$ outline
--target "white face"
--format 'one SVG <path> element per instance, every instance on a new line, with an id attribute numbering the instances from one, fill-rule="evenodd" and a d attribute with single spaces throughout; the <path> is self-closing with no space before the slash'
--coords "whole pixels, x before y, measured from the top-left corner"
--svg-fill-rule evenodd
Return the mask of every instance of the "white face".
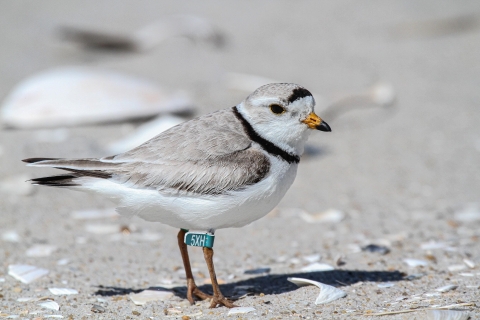
<path id="1" fill-rule="evenodd" d="M 314 111 L 315 101 L 312 96 L 306 96 L 289 103 L 286 97 L 258 96 L 249 97 L 237 107 L 258 134 L 283 149 L 299 155 L 303 154 L 304 145 L 311 130 L 303 121 Z"/>

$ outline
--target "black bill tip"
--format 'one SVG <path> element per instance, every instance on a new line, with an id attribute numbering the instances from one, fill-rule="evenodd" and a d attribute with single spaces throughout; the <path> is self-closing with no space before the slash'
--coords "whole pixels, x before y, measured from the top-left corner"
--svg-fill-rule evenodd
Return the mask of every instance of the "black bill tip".
<path id="1" fill-rule="evenodd" d="M 317 124 L 316 129 L 322 131 L 327 132 L 331 132 L 331 128 L 330 127 L 326 122 L 322 120 L 322 121 L 318 126 Z"/>

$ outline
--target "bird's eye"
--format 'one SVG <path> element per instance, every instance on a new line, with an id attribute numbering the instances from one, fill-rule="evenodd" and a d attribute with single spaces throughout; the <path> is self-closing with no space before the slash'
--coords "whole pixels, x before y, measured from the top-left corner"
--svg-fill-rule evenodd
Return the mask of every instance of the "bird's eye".
<path id="1" fill-rule="evenodd" d="M 277 104 L 273 104 L 271 105 L 270 106 L 270 110 L 275 114 L 281 114 L 285 112 L 287 110 L 281 106 Z"/>

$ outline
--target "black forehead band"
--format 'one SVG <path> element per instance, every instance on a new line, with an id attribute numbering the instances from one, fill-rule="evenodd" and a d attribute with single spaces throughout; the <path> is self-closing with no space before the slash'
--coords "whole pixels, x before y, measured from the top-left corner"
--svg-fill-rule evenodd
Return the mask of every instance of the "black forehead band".
<path id="1" fill-rule="evenodd" d="M 297 100 L 305 97 L 312 96 L 312 95 L 307 89 L 303 88 L 295 88 L 292 93 L 288 98 L 288 102 L 291 103 Z"/>

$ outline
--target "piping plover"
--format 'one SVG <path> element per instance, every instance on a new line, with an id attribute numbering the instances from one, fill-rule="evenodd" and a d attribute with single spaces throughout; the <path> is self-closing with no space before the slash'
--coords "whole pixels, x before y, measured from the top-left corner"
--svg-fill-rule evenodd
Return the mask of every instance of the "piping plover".
<path id="1" fill-rule="evenodd" d="M 194 303 L 193 295 L 203 299 L 211 298 L 211 307 L 222 305 L 229 307 L 235 306 L 220 292 L 213 265 L 213 248 L 202 245 L 213 288 L 213 296 L 204 293 L 197 288 L 192 275 L 185 238 L 186 229 L 201 230 L 213 234 L 215 229 L 244 226 L 264 216 L 278 204 L 294 180 L 301 154 L 311 129 L 331 131 L 327 123 L 314 113 L 315 100 L 309 91 L 299 85 L 288 83 L 276 83 L 262 86 L 235 107 L 221 110 L 180 124 L 164 132 L 128 152 L 98 159 L 89 158 L 79 159 L 32 158 L 23 160 L 31 166 L 58 168 L 69 172 L 68 174 L 32 179 L 33 184 L 68 188 L 76 190 L 91 191 L 104 194 L 118 203 L 118 212 L 122 214 L 137 215 L 148 221 L 155 221 L 179 228 L 178 241 L 187 277 L 187 299 Z"/>

